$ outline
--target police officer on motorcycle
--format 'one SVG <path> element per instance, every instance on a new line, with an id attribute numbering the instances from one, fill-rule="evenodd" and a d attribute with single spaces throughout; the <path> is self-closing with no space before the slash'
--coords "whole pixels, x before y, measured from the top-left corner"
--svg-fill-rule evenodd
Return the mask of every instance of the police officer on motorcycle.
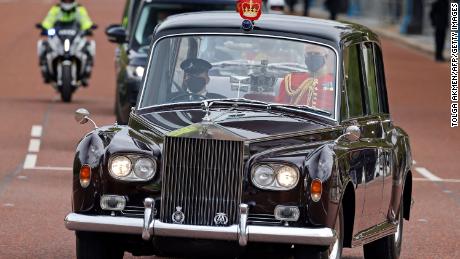
<path id="1" fill-rule="evenodd" d="M 80 30 L 88 36 L 92 36 L 92 30 L 96 27 L 89 16 L 86 8 L 79 4 L 74 0 L 60 0 L 60 3 L 52 6 L 47 15 L 41 23 L 37 25 L 42 31 L 42 36 L 47 36 L 49 30 L 55 27 L 59 23 L 65 23 L 67 24 L 75 22 L 79 24 Z M 38 44 L 38 52 L 41 70 L 45 83 L 49 83 L 50 81 L 47 65 L 46 55 L 49 50 L 46 39 L 41 39 Z M 85 69 L 86 75 L 81 81 L 83 86 L 87 86 L 89 77 L 90 77 L 93 63 L 95 50 L 94 44 L 89 44 L 88 42 L 86 49 L 89 58 Z"/>

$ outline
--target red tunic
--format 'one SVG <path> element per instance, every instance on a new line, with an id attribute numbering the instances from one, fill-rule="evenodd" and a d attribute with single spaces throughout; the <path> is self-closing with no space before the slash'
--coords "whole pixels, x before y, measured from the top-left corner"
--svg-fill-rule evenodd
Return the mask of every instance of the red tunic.
<path id="1" fill-rule="evenodd" d="M 309 73 L 305 72 L 293 72 L 285 77 L 281 83 L 279 94 L 276 99 L 277 103 L 297 105 L 305 105 L 310 107 L 328 111 L 332 113 L 334 110 L 335 84 L 333 74 L 328 74 L 322 75 L 315 78 L 311 77 Z"/>

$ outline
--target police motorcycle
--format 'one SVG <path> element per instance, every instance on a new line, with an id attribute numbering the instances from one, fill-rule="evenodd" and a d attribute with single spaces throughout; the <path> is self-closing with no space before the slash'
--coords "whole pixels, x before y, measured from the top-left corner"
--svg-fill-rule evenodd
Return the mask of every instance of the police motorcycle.
<path id="1" fill-rule="evenodd" d="M 45 83 L 50 83 L 56 90 L 60 92 L 62 102 L 71 102 L 74 91 L 82 85 L 86 87 L 91 74 L 95 56 L 96 48 L 96 44 L 94 40 L 88 40 L 86 36 L 91 35 L 93 30 L 97 29 L 97 25 L 93 25 L 90 30 L 84 31 L 80 30 L 80 26 L 78 22 L 73 22 L 67 23 L 57 22 L 54 28 L 45 30 L 40 23 L 35 26 L 42 31 L 42 35 L 47 36 L 47 40 L 39 40 L 37 44 L 37 50 L 40 62 L 40 66 L 43 78 Z"/>

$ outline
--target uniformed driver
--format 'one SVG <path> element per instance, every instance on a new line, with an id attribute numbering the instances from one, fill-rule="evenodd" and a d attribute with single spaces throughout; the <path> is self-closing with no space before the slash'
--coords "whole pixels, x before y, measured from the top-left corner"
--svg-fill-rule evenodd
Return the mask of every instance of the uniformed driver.
<path id="1" fill-rule="evenodd" d="M 181 63 L 180 67 L 184 72 L 183 91 L 184 89 L 185 95 L 181 94 L 173 98 L 176 99 L 188 99 L 186 98 L 181 98 L 181 96 L 187 97 L 191 101 L 199 99 L 214 99 L 225 98 L 224 96 L 217 94 L 208 92 L 206 87 L 210 80 L 208 73 L 212 66 L 209 62 L 203 59 L 195 58 L 190 58 L 185 60 Z"/>

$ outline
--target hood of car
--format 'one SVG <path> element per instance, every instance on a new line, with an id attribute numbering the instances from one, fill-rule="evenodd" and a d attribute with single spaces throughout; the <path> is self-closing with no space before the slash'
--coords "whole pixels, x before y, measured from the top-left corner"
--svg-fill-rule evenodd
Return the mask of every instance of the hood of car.
<path id="1" fill-rule="evenodd" d="M 331 126 L 307 116 L 303 117 L 294 116 L 266 111 L 228 110 L 210 111 L 208 115 L 202 110 L 182 110 L 180 111 L 170 111 L 146 113 L 139 116 L 149 121 L 154 126 L 156 130 L 167 136 L 203 138 L 234 140 L 250 140 L 300 132 L 305 132 L 325 128 Z"/>

